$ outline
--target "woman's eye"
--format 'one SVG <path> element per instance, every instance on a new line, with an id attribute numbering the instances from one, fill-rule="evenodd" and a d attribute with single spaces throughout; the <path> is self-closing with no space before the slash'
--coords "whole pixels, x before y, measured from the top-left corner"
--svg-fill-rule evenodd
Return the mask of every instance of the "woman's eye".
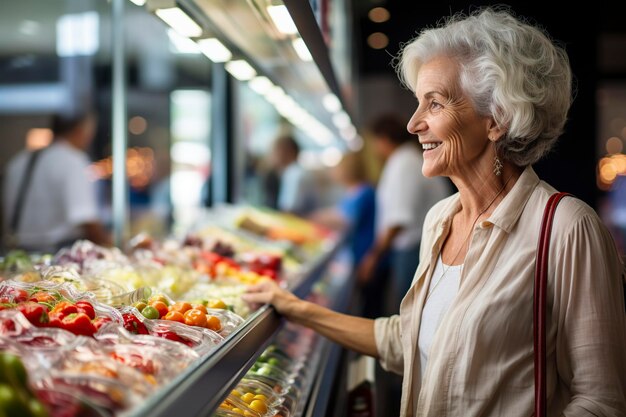
<path id="1" fill-rule="evenodd" d="M 441 104 L 435 101 L 432 101 L 430 105 L 430 109 L 435 110 L 437 110 L 443 107 Z"/>

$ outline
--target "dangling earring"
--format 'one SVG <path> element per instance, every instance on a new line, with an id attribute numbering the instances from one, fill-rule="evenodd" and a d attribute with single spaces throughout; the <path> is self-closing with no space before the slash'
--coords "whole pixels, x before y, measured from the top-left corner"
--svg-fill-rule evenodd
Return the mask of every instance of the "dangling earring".
<path id="1" fill-rule="evenodd" d="M 496 176 L 500 176 L 502 172 L 503 165 L 501 161 L 498 157 L 497 149 L 495 143 L 496 142 L 493 142 L 494 146 L 494 151 L 495 155 L 494 160 L 494 173 Z"/>

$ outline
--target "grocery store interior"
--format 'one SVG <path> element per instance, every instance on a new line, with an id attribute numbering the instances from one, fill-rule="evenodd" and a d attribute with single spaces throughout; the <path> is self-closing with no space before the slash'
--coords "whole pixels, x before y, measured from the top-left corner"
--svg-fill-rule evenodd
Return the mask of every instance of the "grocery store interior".
<path id="1" fill-rule="evenodd" d="M 267 305 L 256 310 L 240 299 L 247 287 L 266 279 L 277 280 L 297 294 L 341 312 L 369 315 L 355 272 L 355 236 L 341 217 L 349 182 L 360 181 L 375 189 L 383 166 L 375 144 L 374 121 L 391 115 L 405 126 L 416 107 L 415 97 L 399 80 L 393 65 L 403 43 L 444 17 L 496 2 L 420 2 L 385 0 L 22 0 L 0 4 L 0 150 L 2 237 L 1 303 L 35 300 L 38 304 L 0 311 L 0 355 L 17 355 L 26 367 L 30 386 L 18 388 L 32 415 L 71 416 L 379 416 L 398 415 L 401 378 L 385 373 L 373 359 L 352 354 L 305 328 L 284 321 Z M 533 167 L 539 176 L 559 190 L 570 192 L 594 208 L 609 229 L 622 255 L 626 248 L 626 4 L 547 9 L 535 2 L 508 2 L 514 12 L 540 24 L 567 49 L 575 78 L 575 99 L 557 148 Z M 94 243 L 53 231 L 23 244 L 24 251 L 15 251 L 16 225 L 34 235 L 44 222 L 67 212 L 81 219 L 93 213 L 86 234 Z M 47 187 L 37 182 L 36 165 L 52 155 L 59 132 L 86 142 L 81 151 L 61 149 L 49 175 L 65 179 L 64 187 L 35 200 L 28 192 Z M 291 201 L 300 189 L 280 177 L 289 163 L 307 178 L 308 200 Z M 381 314 L 391 314 L 398 305 L 388 284 L 377 295 Z M 32 175 L 12 174 L 15 163 L 26 167 L 28 154 Z M 43 313 L 35 308 L 47 303 L 46 326 L 32 325 Z M 87 323 L 79 323 L 76 317 L 88 315 Z M 0 366 L 23 366 L 6 360 Z M 82 209 L 85 194 L 93 196 Z"/>

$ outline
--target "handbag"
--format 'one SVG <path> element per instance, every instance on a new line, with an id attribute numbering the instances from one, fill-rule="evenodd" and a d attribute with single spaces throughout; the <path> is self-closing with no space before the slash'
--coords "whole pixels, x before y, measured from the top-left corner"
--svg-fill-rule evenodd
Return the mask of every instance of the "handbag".
<path id="1" fill-rule="evenodd" d="M 547 202 L 543 215 L 536 256 L 533 307 L 534 359 L 535 398 L 534 417 L 547 417 L 546 383 L 546 299 L 547 285 L 548 263 L 550 240 L 552 225 L 556 209 L 563 197 L 572 196 L 568 193 L 560 192 L 552 195 Z"/>

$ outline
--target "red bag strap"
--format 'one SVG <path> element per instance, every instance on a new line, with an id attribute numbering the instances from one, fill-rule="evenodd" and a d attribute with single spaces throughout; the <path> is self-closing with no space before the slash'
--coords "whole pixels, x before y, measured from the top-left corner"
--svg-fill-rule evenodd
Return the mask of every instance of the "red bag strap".
<path id="1" fill-rule="evenodd" d="M 561 192 L 553 194 L 549 199 L 544 211 L 537 250 L 536 259 L 533 308 L 534 356 L 535 400 L 535 417 L 546 417 L 547 413 L 546 384 L 546 302 L 548 263 L 550 240 L 552 225 L 556 209 L 562 198 L 571 194 Z"/>

